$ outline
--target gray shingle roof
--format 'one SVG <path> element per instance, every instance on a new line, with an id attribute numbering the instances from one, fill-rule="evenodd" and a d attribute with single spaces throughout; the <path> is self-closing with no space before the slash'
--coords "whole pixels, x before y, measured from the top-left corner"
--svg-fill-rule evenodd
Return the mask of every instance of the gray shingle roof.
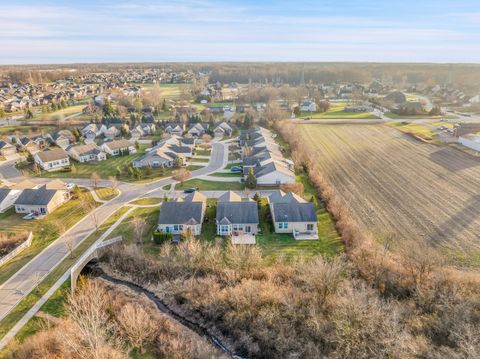
<path id="1" fill-rule="evenodd" d="M 57 192 L 57 190 L 52 190 L 46 189 L 46 186 L 43 186 L 38 189 L 24 189 L 20 195 L 15 202 L 15 204 L 24 205 L 47 205 L 51 200 Z"/>
<path id="2" fill-rule="evenodd" d="M 221 202 L 217 204 L 216 220 L 221 223 L 222 221 L 225 222 L 225 217 L 230 222 L 236 224 L 259 224 L 258 210 L 257 203 L 253 201 L 243 201 L 241 202 Z"/>
<path id="3" fill-rule="evenodd" d="M 11 190 L 8 188 L 0 188 L 0 203 L 7 197 Z"/>
<path id="4" fill-rule="evenodd" d="M 197 223 L 202 223 L 202 202 L 180 202 L 174 201 L 172 202 L 164 202 L 161 207 L 159 219 L 158 224 L 193 224 L 192 219 Z"/>
<path id="5" fill-rule="evenodd" d="M 272 204 L 275 222 L 316 222 L 317 220 L 315 208 L 313 203 L 308 202 L 304 203 L 293 202 L 289 203 L 274 203 Z"/>

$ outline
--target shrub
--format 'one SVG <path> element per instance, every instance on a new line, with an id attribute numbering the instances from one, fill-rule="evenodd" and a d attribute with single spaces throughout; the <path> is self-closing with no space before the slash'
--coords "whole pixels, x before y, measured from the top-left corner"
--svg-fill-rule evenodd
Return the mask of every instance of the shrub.
<path id="1" fill-rule="evenodd" d="M 155 231 L 153 234 L 153 239 L 156 244 L 162 244 L 167 241 L 171 241 L 173 237 L 174 236 L 170 233 L 166 233 L 158 231 Z"/>

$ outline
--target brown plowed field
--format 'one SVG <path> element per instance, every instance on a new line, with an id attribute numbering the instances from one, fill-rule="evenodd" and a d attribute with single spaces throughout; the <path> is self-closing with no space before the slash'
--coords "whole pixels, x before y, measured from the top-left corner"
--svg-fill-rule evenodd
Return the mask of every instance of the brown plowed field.
<path id="1" fill-rule="evenodd" d="M 458 249 L 480 249 L 480 160 L 452 148 L 437 146 L 420 142 L 392 128 L 382 125 L 334 125 L 306 124 L 298 126 L 324 173 L 325 177 L 331 181 L 357 220 L 378 237 L 387 236 L 397 239 L 421 239 L 435 246 L 445 246 Z"/>

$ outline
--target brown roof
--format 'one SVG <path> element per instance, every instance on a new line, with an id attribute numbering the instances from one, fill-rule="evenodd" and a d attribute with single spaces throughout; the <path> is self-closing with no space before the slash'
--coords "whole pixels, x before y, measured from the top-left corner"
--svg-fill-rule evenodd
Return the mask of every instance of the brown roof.
<path id="1" fill-rule="evenodd" d="M 113 150 L 116 149 L 127 148 L 131 146 L 130 142 L 128 140 L 124 139 L 119 139 L 121 140 L 116 140 L 103 143 L 106 145 L 111 149 Z"/>
<path id="2" fill-rule="evenodd" d="M 48 162 L 63 159 L 68 158 L 68 155 L 66 151 L 60 148 L 54 148 L 42 152 L 38 152 L 37 155 L 43 162 Z"/>

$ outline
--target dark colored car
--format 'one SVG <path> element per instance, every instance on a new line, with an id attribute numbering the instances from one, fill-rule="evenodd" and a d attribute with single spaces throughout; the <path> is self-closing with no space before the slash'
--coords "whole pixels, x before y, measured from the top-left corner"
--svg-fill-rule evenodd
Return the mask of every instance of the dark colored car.
<path id="1" fill-rule="evenodd" d="M 184 190 L 184 193 L 192 193 L 196 191 L 196 189 L 194 188 L 188 188 Z"/>

